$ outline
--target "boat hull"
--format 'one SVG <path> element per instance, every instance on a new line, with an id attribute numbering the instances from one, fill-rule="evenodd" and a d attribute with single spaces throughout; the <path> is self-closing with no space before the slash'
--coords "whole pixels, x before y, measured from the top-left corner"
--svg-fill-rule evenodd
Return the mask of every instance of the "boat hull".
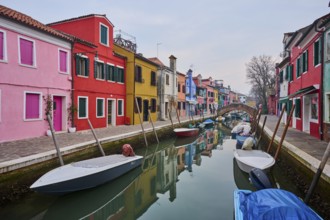
<path id="1" fill-rule="evenodd" d="M 199 131 L 199 129 L 197 128 L 176 128 L 178 129 L 174 129 L 175 134 L 179 137 L 189 137 L 198 135 Z"/>
<path id="2" fill-rule="evenodd" d="M 37 192 L 47 194 L 64 194 L 95 187 L 101 185 L 114 179 L 141 165 L 143 157 L 139 156 L 129 157 L 125 157 L 122 155 L 110 155 L 105 157 L 95 158 L 66 165 L 50 171 L 37 180 L 30 188 Z M 113 158 L 116 162 L 112 163 Z"/>
<path id="3" fill-rule="evenodd" d="M 263 170 L 267 172 L 275 163 L 275 160 L 272 156 L 267 153 L 260 150 L 246 150 L 236 149 L 234 152 L 234 156 L 240 169 L 248 174 L 253 168 L 257 168 Z"/>

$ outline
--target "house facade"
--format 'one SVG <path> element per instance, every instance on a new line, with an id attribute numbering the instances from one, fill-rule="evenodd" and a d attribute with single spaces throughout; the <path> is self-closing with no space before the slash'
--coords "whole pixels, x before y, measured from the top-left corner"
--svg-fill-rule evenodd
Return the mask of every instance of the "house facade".
<path id="1" fill-rule="evenodd" d="M 214 92 L 214 88 L 215 84 L 211 76 L 207 79 L 202 79 L 202 83 L 206 89 L 206 114 L 212 114 L 214 113 L 217 106 L 216 105 Z"/>
<path id="2" fill-rule="evenodd" d="M 175 111 L 177 107 L 177 97 L 178 93 L 177 82 L 176 57 L 172 55 L 169 57 L 170 67 L 166 66 L 157 58 L 150 58 L 148 59 L 157 64 L 158 64 L 157 77 L 158 102 L 157 107 L 158 105 L 159 111 L 158 120 L 167 120 L 170 112 L 172 117 L 176 117 L 176 113 Z"/>
<path id="3" fill-rule="evenodd" d="M 186 75 L 185 84 L 186 82 L 186 92 L 185 96 L 186 100 L 186 109 L 187 115 L 191 116 L 199 114 L 197 113 L 198 109 L 198 105 L 196 93 L 196 85 L 194 81 L 193 82 L 193 77 L 192 75 L 193 73 L 191 69 L 189 69 Z"/>
<path id="4" fill-rule="evenodd" d="M 177 108 L 179 116 L 186 116 L 186 84 L 185 79 L 186 81 L 186 75 L 182 73 L 178 72 L 177 73 L 177 79 L 178 83 L 177 87 L 178 89 L 178 93 Z"/>
<path id="5" fill-rule="evenodd" d="M 77 130 L 82 130 L 89 129 L 88 118 L 94 128 L 99 128 L 111 126 L 122 125 L 125 123 L 126 94 L 125 73 L 126 62 L 124 58 L 115 55 L 113 49 L 113 25 L 105 15 L 92 14 L 65 20 L 49 24 L 49 26 L 74 36 L 91 43 L 96 46 L 93 48 L 92 46 L 86 47 L 83 44 L 75 43 L 73 49 L 73 103 L 77 106 L 78 111 L 75 123 Z"/>
<path id="6" fill-rule="evenodd" d="M 50 113 L 55 131 L 67 131 L 68 127 L 67 107 L 71 104 L 71 51 L 73 39 L 55 30 L 24 14 L 6 7 L 0 5 L 0 97 L 0 142 L 43 136 L 49 127 L 46 117 L 46 111 Z"/>
<path id="7" fill-rule="evenodd" d="M 196 93 L 198 106 L 198 110 L 197 110 L 199 115 L 204 114 L 206 114 L 207 110 L 207 90 L 205 86 L 202 81 L 202 77 L 201 74 L 199 74 L 195 77 L 193 77 L 193 80 L 196 85 Z"/>

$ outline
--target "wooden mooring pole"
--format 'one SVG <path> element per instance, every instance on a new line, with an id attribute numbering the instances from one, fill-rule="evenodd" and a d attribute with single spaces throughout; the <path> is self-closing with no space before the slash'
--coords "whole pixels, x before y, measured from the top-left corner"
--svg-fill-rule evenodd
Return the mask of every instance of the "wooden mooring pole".
<path id="1" fill-rule="evenodd" d="M 284 113 L 285 105 L 286 104 L 284 104 L 279 118 L 276 125 L 275 130 L 273 132 L 272 138 L 269 144 L 267 150 L 267 152 L 268 154 L 272 145 L 278 129 L 279 125 Z"/>
<path id="2" fill-rule="evenodd" d="M 290 123 L 294 109 L 295 109 L 295 103 L 292 107 L 292 108 L 290 112 L 288 120 L 283 132 L 282 135 L 281 139 L 276 151 L 274 158 L 276 160 L 278 156 L 279 152 L 281 148 L 285 137 Z"/>
<path id="3" fill-rule="evenodd" d="M 145 143 L 148 148 L 148 144 L 145 132 L 143 125 L 143 122 L 141 117 L 140 110 L 138 103 L 137 98 L 135 98 L 135 102 L 138 112 L 140 123 L 144 137 Z"/>
<path id="4" fill-rule="evenodd" d="M 266 125 L 267 117 L 268 116 L 265 116 L 262 127 L 259 138 L 258 139 L 256 145 L 257 150 L 258 148 L 258 146 L 262 137 L 264 129 L 265 123 Z"/>
<path id="5" fill-rule="evenodd" d="M 173 130 L 174 129 L 174 125 L 172 119 L 170 109 L 168 107 L 168 112 L 171 123 L 172 125 Z"/>
<path id="6" fill-rule="evenodd" d="M 314 176 L 311 184 L 304 200 L 304 201 L 306 204 L 308 203 L 313 192 L 317 184 L 325 166 L 327 162 L 328 158 L 330 154 L 330 141 L 327 146 L 326 150 L 322 158 L 321 162 L 317 171 Z"/>
<path id="7" fill-rule="evenodd" d="M 105 154 L 101 145 L 97 137 L 93 127 L 89 119 L 87 119 L 89 125 L 91 129 L 93 135 L 97 143 L 99 149 L 102 155 L 105 156 Z"/>
<path id="8" fill-rule="evenodd" d="M 151 116 L 150 110 L 148 109 L 149 118 L 153 128 L 153 130 L 155 134 L 156 139 L 159 145 L 159 141 L 158 136 L 153 123 Z"/>
<path id="9" fill-rule="evenodd" d="M 50 128 L 53 140 L 56 150 L 58 156 L 60 161 L 61 166 L 65 165 L 64 164 L 60 150 L 58 146 L 57 139 L 56 140 L 54 129 L 51 118 L 49 114 L 47 114 L 47 118 Z"/>

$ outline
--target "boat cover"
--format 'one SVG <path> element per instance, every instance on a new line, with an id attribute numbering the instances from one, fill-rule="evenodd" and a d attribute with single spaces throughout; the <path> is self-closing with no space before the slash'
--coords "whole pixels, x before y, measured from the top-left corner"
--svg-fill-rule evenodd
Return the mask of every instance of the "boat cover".
<path id="1" fill-rule="evenodd" d="M 264 189 L 255 192 L 239 191 L 240 209 L 244 220 L 246 219 L 257 220 L 255 219 L 280 220 L 285 219 L 306 220 L 323 219 L 314 212 L 314 211 L 305 204 L 302 200 L 292 193 L 284 190 L 278 189 Z"/>
<path id="2" fill-rule="evenodd" d="M 206 124 L 210 124 L 215 122 L 211 119 L 207 119 L 202 123 Z"/>

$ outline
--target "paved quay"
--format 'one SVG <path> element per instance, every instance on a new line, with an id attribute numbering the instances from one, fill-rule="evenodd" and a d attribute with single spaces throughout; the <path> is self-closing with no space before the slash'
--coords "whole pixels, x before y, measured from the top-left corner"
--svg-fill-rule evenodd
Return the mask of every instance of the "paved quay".
<path id="1" fill-rule="evenodd" d="M 56 153 L 53 141 L 51 137 L 43 136 L 44 137 L 34 138 L 16 141 L 0 143 L 0 173 L 3 173 L 56 157 Z M 316 171 L 318 167 L 327 146 L 327 143 L 311 136 L 303 132 L 297 130 L 293 128 L 289 128 L 283 143 L 283 148 L 286 148 L 305 162 L 305 165 Z M 87 130 L 74 133 L 62 133 L 56 134 L 57 140 L 62 154 L 70 153 L 81 149 L 96 142 L 91 131 Z M 96 134 L 101 143 L 105 142 L 118 140 L 127 137 L 138 135 L 142 135 L 141 125 L 124 125 L 120 126 L 96 129 L 95 130 Z M 271 138 L 277 122 L 277 117 L 273 115 L 268 115 L 267 118 L 265 129 L 266 134 Z M 158 130 L 172 125 L 169 120 L 167 121 L 160 121 L 154 122 L 155 129 Z M 330 178 L 330 162 L 329 159 L 322 174 L 329 180 Z M 279 142 L 285 126 L 281 123 L 277 132 L 275 139 Z M 143 123 L 146 132 L 153 132 L 151 123 Z M 179 120 L 184 123 L 189 121 L 188 117 L 183 117 Z M 173 124 L 178 124 L 178 119 L 173 119 Z M 262 124 L 264 115 L 260 121 L 260 127 Z M 199 116 L 194 119 L 200 119 Z M 205 116 L 206 118 L 211 116 Z"/>

